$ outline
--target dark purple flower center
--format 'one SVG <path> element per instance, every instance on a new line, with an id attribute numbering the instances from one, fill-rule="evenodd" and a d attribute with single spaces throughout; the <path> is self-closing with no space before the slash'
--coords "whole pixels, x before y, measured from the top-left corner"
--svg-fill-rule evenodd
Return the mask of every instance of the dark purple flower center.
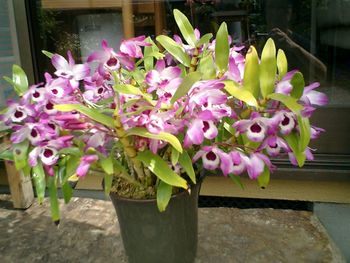
<path id="1" fill-rule="evenodd" d="M 52 155 L 53 157 L 53 151 L 50 149 L 45 149 L 43 155 L 47 158 L 51 157 Z"/>
<path id="2" fill-rule="evenodd" d="M 16 110 L 15 114 L 13 115 L 17 118 L 19 118 L 23 117 L 24 113 L 23 115 L 23 112 Z"/>
<path id="3" fill-rule="evenodd" d="M 210 127 L 208 122 L 207 121 L 203 121 L 203 123 L 204 127 L 202 128 L 203 132 L 206 132 L 209 128 Z"/>
<path id="4" fill-rule="evenodd" d="M 40 93 L 36 91 L 33 93 L 33 97 L 35 98 L 39 98 L 40 97 Z"/>
<path id="5" fill-rule="evenodd" d="M 164 95 L 165 98 L 171 98 L 172 97 L 171 93 L 166 92 Z"/>
<path id="6" fill-rule="evenodd" d="M 272 145 L 269 145 L 270 148 L 276 149 L 278 146 L 278 144 L 276 143 Z"/>
<path id="7" fill-rule="evenodd" d="M 206 154 L 206 158 L 211 161 L 215 161 L 217 157 L 216 154 L 211 151 Z"/>
<path id="8" fill-rule="evenodd" d="M 255 133 L 257 133 L 261 132 L 262 129 L 260 125 L 256 123 L 254 123 L 250 128 L 251 131 Z"/>
<path id="9" fill-rule="evenodd" d="M 63 72 L 61 74 L 62 76 L 66 76 L 67 74 Z"/>
<path id="10" fill-rule="evenodd" d="M 103 87 L 100 87 L 97 91 L 98 94 L 102 94 L 104 90 Z"/>
<path id="11" fill-rule="evenodd" d="M 55 130 L 56 126 L 54 125 L 56 124 L 48 123 L 48 127 L 49 127 L 53 130 Z"/>
<path id="12" fill-rule="evenodd" d="M 118 61 L 116 58 L 112 57 L 105 63 L 110 67 L 117 65 Z"/>
<path id="13" fill-rule="evenodd" d="M 286 116 L 285 116 L 282 122 L 280 123 L 284 126 L 285 126 L 289 124 L 290 122 L 290 118 Z"/>
<path id="14" fill-rule="evenodd" d="M 37 137 L 38 135 L 38 131 L 37 133 L 36 129 L 32 129 L 31 133 L 30 133 L 33 138 Z"/>
<path id="15" fill-rule="evenodd" d="M 58 93 L 58 90 L 56 89 L 52 89 L 52 93 L 55 95 L 59 94 Z"/>
<path id="16" fill-rule="evenodd" d="M 54 107 L 54 105 L 50 102 L 46 104 L 46 109 L 48 110 L 52 110 Z"/>

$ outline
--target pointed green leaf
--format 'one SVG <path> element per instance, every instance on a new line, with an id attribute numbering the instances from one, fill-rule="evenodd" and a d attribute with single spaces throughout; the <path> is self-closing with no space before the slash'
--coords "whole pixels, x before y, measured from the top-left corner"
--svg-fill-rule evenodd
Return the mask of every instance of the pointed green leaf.
<path id="1" fill-rule="evenodd" d="M 15 84 L 12 79 L 6 76 L 3 76 L 3 79 L 7 82 L 14 87 L 15 85 Z"/>
<path id="2" fill-rule="evenodd" d="M 284 77 L 288 70 L 288 64 L 286 56 L 283 50 L 281 49 L 279 49 L 277 53 L 277 61 L 278 75 L 278 79 L 280 80 Z"/>
<path id="3" fill-rule="evenodd" d="M 216 36 L 215 53 L 215 61 L 217 66 L 220 71 L 220 72 L 224 72 L 227 70 L 229 58 L 229 43 L 227 26 L 225 22 L 223 22 L 220 26 Z"/>
<path id="4" fill-rule="evenodd" d="M 36 193 L 39 204 L 40 204 L 43 202 L 45 195 L 46 182 L 45 177 L 45 173 L 41 162 L 39 161 L 37 165 L 34 167 L 33 168 L 33 176 L 32 176 L 34 183 Z"/>
<path id="5" fill-rule="evenodd" d="M 266 43 L 263 49 L 262 53 L 259 73 L 260 85 L 261 93 L 264 98 L 266 98 L 269 94 L 273 93 L 275 84 L 277 67 L 276 56 L 276 50 L 274 42 L 271 37 L 269 38 Z"/>
<path id="6" fill-rule="evenodd" d="M 304 152 L 309 144 L 311 135 L 311 130 L 309 120 L 308 118 L 305 118 L 301 116 L 298 116 L 298 122 L 300 135 L 299 146 L 299 151 Z"/>
<path id="7" fill-rule="evenodd" d="M 239 83 L 238 85 L 236 82 L 229 80 L 228 81 L 224 81 L 225 86 L 225 90 L 232 96 L 246 103 L 247 105 L 255 107 L 258 107 L 258 105 L 257 101 L 254 96 L 250 91 L 239 87 Z"/>
<path id="8" fill-rule="evenodd" d="M 59 151 L 59 154 L 72 155 L 80 157 L 82 156 L 82 153 L 80 149 L 76 147 L 66 147 L 68 148 L 64 148 Z"/>
<path id="9" fill-rule="evenodd" d="M 27 140 L 23 141 L 23 142 L 16 144 L 13 145 L 13 154 L 14 158 L 15 166 L 18 171 L 22 170 L 24 167 L 28 166 L 27 157 L 28 159 L 27 151 L 28 153 L 29 141 Z"/>
<path id="10" fill-rule="evenodd" d="M 194 32 L 194 30 L 191 24 L 185 15 L 177 9 L 174 9 L 173 13 L 174 15 L 175 20 L 180 30 L 182 35 L 186 41 L 191 47 L 195 47 L 195 43 L 197 42 Z"/>
<path id="11" fill-rule="evenodd" d="M 270 172 L 267 166 L 265 164 L 264 171 L 263 170 L 262 174 L 259 175 L 257 179 L 259 186 L 264 189 L 267 187 L 270 181 Z"/>
<path id="12" fill-rule="evenodd" d="M 138 88 L 132 85 L 128 84 L 115 84 L 113 87 L 115 91 L 121 93 L 126 94 L 139 95 L 143 95 L 143 92 Z"/>
<path id="13" fill-rule="evenodd" d="M 105 173 L 109 174 L 113 174 L 114 172 L 113 156 L 112 153 L 109 157 L 105 157 L 101 155 L 99 157 L 99 163 L 101 167 L 104 171 Z"/>
<path id="14" fill-rule="evenodd" d="M 209 54 L 200 59 L 198 69 L 200 73 L 201 71 L 202 79 L 204 80 L 213 79 L 216 77 L 216 73 L 214 60 L 212 56 L 213 55 L 209 53 Z"/>
<path id="15" fill-rule="evenodd" d="M 80 163 L 80 157 L 76 156 L 69 156 L 68 158 L 67 156 L 66 168 L 65 175 L 61 180 L 61 184 L 63 184 L 68 181 L 69 178 L 73 176 L 76 172 L 77 168 Z"/>
<path id="16" fill-rule="evenodd" d="M 171 149 L 171 162 L 174 167 L 178 162 L 180 154 L 175 148 L 171 147 L 172 151 Z"/>
<path id="17" fill-rule="evenodd" d="M 60 105 L 55 105 L 54 108 L 60 111 L 65 112 L 69 112 L 75 110 L 85 115 L 91 119 L 108 127 L 113 128 L 114 128 L 114 121 L 112 117 L 99 113 L 98 110 L 89 108 L 85 106 L 78 104 L 62 104 Z"/>
<path id="18" fill-rule="evenodd" d="M 105 174 L 104 179 L 104 191 L 106 196 L 107 196 L 111 193 L 110 192 L 112 186 L 113 180 L 113 175 L 111 174 Z"/>
<path id="19" fill-rule="evenodd" d="M 14 161 L 14 154 L 12 150 L 8 149 L 3 151 L 0 154 L 0 159 L 3 160 Z"/>
<path id="20" fill-rule="evenodd" d="M 233 181 L 236 185 L 237 185 L 242 189 L 244 189 L 244 187 L 241 181 L 241 180 L 240 176 L 232 175 L 234 174 L 229 174 L 229 176 Z"/>
<path id="21" fill-rule="evenodd" d="M 71 199 L 73 195 L 73 190 L 71 186 L 70 186 L 68 182 L 67 182 L 61 186 L 61 189 L 63 196 L 65 204 L 68 204 Z"/>
<path id="22" fill-rule="evenodd" d="M 301 110 L 303 109 L 303 106 L 298 103 L 297 99 L 294 98 L 287 95 L 282 94 L 278 93 L 273 93 L 269 95 L 268 98 L 271 99 L 282 102 L 283 104 L 296 114 L 299 115 Z"/>
<path id="23" fill-rule="evenodd" d="M 58 176 L 61 187 L 61 191 L 64 199 L 65 204 L 68 204 L 73 194 L 73 190 L 67 181 L 64 183 L 63 183 L 66 173 L 67 166 L 66 165 L 66 160 L 69 158 L 67 157 L 63 157 L 59 162 Z"/>
<path id="24" fill-rule="evenodd" d="M 225 122 L 223 126 L 225 130 L 227 130 L 231 135 L 235 136 L 236 130 L 232 127 L 233 126 Z"/>
<path id="25" fill-rule="evenodd" d="M 136 135 L 137 136 L 153 139 L 166 141 L 167 142 L 171 144 L 175 149 L 181 153 L 182 152 L 182 148 L 181 144 L 177 138 L 173 135 L 169 133 L 164 132 L 160 132 L 157 134 L 150 133 L 146 128 L 136 127 L 134 128 L 132 128 L 126 131 L 126 136 Z"/>
<path id="26" fill-rule="evenodd" d="M 302 96 L 304 90 L 305 84 L 304 78 L 301 72 L 296 72 L 293 76 L 290 82 L 293 87 L 293 88 L 290 95 L 295 98 L 298 99 Z"/>
<path id="27" fill-rule="evenodd" d="M 144 66 L 146 71 L 149 71 L 153 69 L 154 63 L 154 59 L 152 55 L 150 55 L 154 52 L 159 52 L 159 50 L 157 46 L 155 44 L 150 37 L 147 37 L 145 41 L 153 45 L 149 46 L 145 46 L 144 49 Z"/>
<path id="28" fill-rule="evenodd" d="M 295 156 L 298 163 L 299 167 L 301 167 L 304 165 L 306 158 L 305 152 L 299 150 L 299 140 L 300 140 L 299 136 L 295 133 L 294 132 L 287 135 L 285 135 L 284 138 L 287 142 Z"/>
<path id="29" fill-rule="evenodd" d="M 14 84 L 14 87 L 18 95 L 21 96 L 28 90 L 28 80 L 26 75 L 24 71 L 21 67 L 17 65 L 13 65 L 12 71 L 13 69 L 13 75 L 12 80 Z"/>
<path id="30" fill-rule="evenodd" d="M 192 181 L 194 183 L 196 183 L 196 178 L 192 163 L 192 161 L 190 157 L 187 152 L 188 151 L 183 151 L 183 152 L 179 157 L 179 162 L 180 164 L 186 172 L 189 177 Z"/>
<path id="31" fill-rule="evenodd" d="M 48 51 L 44 50 L 42 50 L 42 53 L 47 56 L 47 57 L 51 59 L 54 55 L 54 54 Z"/>
<path id="32" fill-rule="evenodd" d="M 186 66 L 186 67 L 190 67 L 190 57 L 187 55 L 182 47 L 172 39 L 170 37 L 163 35 L 161 35 L 156 38 L 156 39 L 168 52 L 182 64 Z"/>
<path id="33" fill-rule="evenodd" d="M 157 205 L 160 212 L 161 212 L 165 211 L 168 204 L 171 198 L 172 192 L 172 186 L 162 181 L 161 180 L 157 188 Z"/>
<path id="34" fill-rule="evenodd" d="M 208 34 L 203 35 L 198 41 L 196 44 L 197 47 L 199 47 L 205 44 L 208 44 L 211 39 L 213 36 L 214 35 L 210 33 L 206 33 Z"/>
<path id="35" fill-rule="evenodd" d="M 185 77 L 180 85 L 173 96 L 170 102 L 173 103 L 177 100 L 183 96 L 187 94 L 187 93 L 191 88 L 201 77 L 201 73 L 197 71 L 198 72 L 192 72 L 190 73 Z"/>
<path id="36" fill-rule="evenodd" d="M 60 218 L 59 203 L 57 191 L 57 180 L 56 176 L 49 176 L 48 179 L 48 185 L 50 201 L 51 215 L 53 221 L 59 223 Z"/>
<path id="37" fill-rule="evenodd" d="M 146 151 L 140 152 L 139 153 L 137 157 L 140 161 L 142 161 L 147 168 L 152 172 L 161 180 L 170 185 L 187 189 L 187 184 L 186 180 L 185 180 L 174 172 L 164 160 L 159 156 L 154 154 L 151 151 L 147 150 Z"/>
<path id="38" fill-rule="evenodd" d="M 243 87 L 244 89 L 249 91 L 253 94 L 255 98 L 258 98 L 260 90 L 259 77 L 259 60 L 258 55 L 256 49 L 252 46 L 251 45 L 246 56 L 244 73 L 243 82 Z"/>

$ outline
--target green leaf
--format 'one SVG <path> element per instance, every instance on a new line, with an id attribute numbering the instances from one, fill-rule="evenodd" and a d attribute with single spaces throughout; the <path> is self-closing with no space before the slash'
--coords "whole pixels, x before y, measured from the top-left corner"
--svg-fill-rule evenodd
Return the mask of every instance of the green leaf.
<path id="1" fill-rule="evenodd" d="M 239 87 L 239 83 L 238 85 L 236 82 L 229 80 L 223 82 L 225 85 L 225 90 L 232 96 L 246 103 L 247 105 L 255 107 L 258 107 L 258 105 L 257 101 L 254 96 L 250 91 Z"/>
<path id="2" fill-rule="evenodd" d="M 299 146 L 299 150 L 300 152 L 304 152 L 306 149 L 310 141 L 311 134 L 311 130 L 309 120 L 308 118 L 305 118 L 301 116 L 297 116 L 299 128 L 300 135 Z"/>
<path id="3" fill-rule="evenodd" d="M 6 76 L 3 76 L 3 79 L 10 84 L 10 85 L 15 86 L 15 84 L 12 79 Z M 6 109 L 7 111 L 7 108 Z"/>
<path id="4" fill-rule="evenodd" d="M 225 122 L 223 126 L 225 130 L 227 130 L 231 135 L 235 136 L 236 130 L 231 126 L 233 125 L 229 125 L 231 124 Z"/>
<path id="5" fill-rule="evenodd" d="M 68 181 L 68 179 L 76 173 L 77 168 L 80 163 L 80 158 L 77 156 L 69 156 L 66 163 L 66 173 L 64 177 L 61 182 L 63 184 Z"/>
<path id="6" fill-rule="evenodd" d="M 54 54 L 48 51 L 44 50 L 42 50 L 42 53 L 47 56 L 47 57 L 51 59 L 54 55 Z"/>
<path id="7" fill-rule="evenodd" d="M 161 132 L 157 134 L 150 133 L 146 128 L 136 127 L 134 128 L 132 128 L 126 131 L 126 136 L 136 135 L 137 136 L 153 139 L 166 141 L 167 142 L 171 144 L 175 149 L 181 153 L 182 152 L 182 148 L 181 144 L 177 138 L 173 135 L 169 133 L 163 132 Z"/>
<path id="8" fill-rule="evenodd" d="M 182 47 L 172 39 L 170 37 L 163 35 L 161 35 L 156 38 L 156 39 L 168 52 L 182 64 L 186 66 L 186 67 L 190 67 L 190 57 L 187 55 Z"/>
<path id="9" fill-rule="evenodd" d="M 180 164 L 186 172 L 189 177 L 192 181 L 194 183 L 196 183 L 196 178 L 192 163 L 192 161 L 190 157 L 187 152 L 188 151 L 183 151 L 183 152 L 179 157 L 179 162 Z"/>
<path id="10" fill-rule="evenodd" d="M 295 133 L 291 133 L 289 134 L 284 136 L 284 138 L 287 142 L 295 156 L 299 167 L 301 167 L 304 165 L 306 158 L 305 152 L 299 150 L 299 140 L 300 140 L 299 136 Z"/>
<path id="11" fill-rule="evenodd" d="M 212 56 L 213 55 L 209 53 L 209 54 L 205 56 L 201 59 L 200 60 L 198 68 L 199 72 L 201 72 L 202 78 L 204 80 L 213 79 L 216 77 L 216 73 L 214 61 Z"/>
<path id="12" fill-rule="evenodd" d="M 198 41 L 196 44 L 197 47 L 199 47 L 205 44 L 209 43 L 209 42 L 213 36 L 214 35 L 210 33 L 206 33 L 208 34 L 203 35 Z"/>
<path id="13" fill-rule="evenodd" d="M 96 109 L 92 109 L 82 105 L 78 104 L 62 104 L 60 105 L 55 105 L 54 108 L 60 111 L 65 112 L 69 112 L 75 110 L 85 115 L 91 119 L 108 127 L 113 128 L 114 128 L 114 121 L 112 117 L 99 113 Z"/>
<path id="14" fill-rule="evenodd" d="M 265 98 L 274 91 L 275 82 L 276 78 L 277 65 L 276 58 L 276 50 L 274 42 L 271 37 L 269 38 L 266 43 L 263 49 L 262 53 L 259 73 L 260 85 L 261 93 L 264 98 Z"/>
<path id="15" fill-rule="evenodd" d="M 64 183 L 63 183 L 66 173 L 67 166 L 66 165 L 66 159 L 67 161 L 68 157 L 63 157 L 59 162 L 58 176 L 60 184 L 61 184 L 61 192 L 62 192 L 65 204 L 68 204 L 73 194 L 73 190 L 67 181 Z"/>
<path id="16" fill-rule="evenodd" d="M 59 151 L 59 154 L 72 155 L 80 157 L 82 156 L 82 152 L 79 148 L 75 147 L 66 147 L 68 148 L 64 148 Z"/>
<path id="17" fill-rule="evenodd" d="M 28 80 L 26 75 L 24 71 L 21 67 L 17 65 L 13 65 L 12 69 L 13 71 L 13 75 L 12 79 L 14 86 L 15 90 L 19 96 L 22 96 L 28 89 Z"/>
<path id="18" fill-rule="evenodd" d="M 28 166 L 27 157 L 28 159 L 27 154 L 29 145 L 29 141 L 27 140 L 23 141 L 23 142 L 16 144 L 13 145 L 13 153 L 15 165 L 16 169 L 19 171 Z"/>
<path id="19" fill-rule="evenodd" d="M 237 185 L 242 189 L 244 189 L 244 187 L 241 181 L 241 180 L 240 176 L 232 175 L 234 174 L 229 174 L 229 176 L 233 181 L 236 185 Z"/>
<path id="20" fill-rule="evenodd" d="M 186 180 L 185 180 L 174 172 L 164 160 L 159 156 L 154 154 L 150 151 L 146 150 L 147 151 L 139 152 L 137 158 L 144 163 L 145 166 L 152 172 L 161 180 L 170 185 L 183 188 L 186 189 L 188 188 Z"/>
<path id="21" fill-rule="evenodd" d="M 227 70 L 229 58 L 229 42 L 228 35 L 227 26 L 225 22 L 223 22 L 220 26 L 216 36 L 215 55 L 216 64 L 220 72 L 224 72 Z"/>
<path id="22" fill-rule="evenodd" d="M 153 45 L 149 46 L 145 46 L 144 49 L 144 66 L 146 71 L 149 71 L 153 69 L 154 63 L 154 59 L 152 55 L 153 52 L 159 52 L 159 50 L 157 46 L 155 44 L 150 37 L 147 37 L 145 41 Z"/>
<path id="23" fill-rule="evenodd" d="M 12 150 L 8 149 L 3 151 L 0 153 L 0 159 L 4 160 L 13 161 L 14 161 L 14 154 Z"/>
<path id="24" fill-rule="evenodd" d="M 182 34 L 182 35 L 186 41 L 191 47 L 195 47 L 195 43 L 197 42 L 194 32 L 194 30 L 191 24 L 185 15 L 177 9 L 174 9 L 173 13 L 174 15 L 175 20 Z"/>
<path id="25" fill-rule="evenodd" d="M 297 99 L 294 98 L 287 95 L 282 94 L 278 93 L 273 93 L 269 95 L 268 98 L 271 99 L 282 102 L 283 104 L 296 114 L 299 115 L 301 110 L 303 109 L 303 106 L 299 104 L 298 105 Z"/>
<path id="26" fill-rule="evenodd" d="M 256 49 L 252 46 L 251 45 L 246 56 L 244 74 L 243 81 L 243 85 L 244 89 L 249 91 L 253 94 L 255 98 L 258 98 L 260 89 L 259 76 L 259 60 L 258 55 Z"/>
<path id="27" fill-rule="evenodd" d="M 290 95 L 295 98 L 298 99 L 302 96 L 304 90 L 305 84 L 304 78 L 301 72 L 296 72 L 293 76 L 290 82 L 293 87 L 293 88 Z"/>
<path id="28" fill-rule="evenodd" d="M 54 176 L 49 176 L 48 179 L 48 185 L 50 201 L 51 215 L 52 219 L 55 223 L 59 223 L 60 218 L 59 203 L 57 191 L 57 180 L 56 175 Z"/>
<path id="29" fill-rule="evenodd" d="M 175 148 L 171 147 L 171 162 L 174 167 L 178 162 L 180 154 Z"/>
<path id="30" fill-rule="evenodd" d="M 110 175 L 114 173 L 113 154 L 112 156 L 112 154 L 108 157 L 107 158 L 101 155 L 99 157 L 99 163 L 101 167 L 104 171 L 105 173 Z"/>
<path id="31" fill-rule="evenodd" d="M 161 180 L 157 188 L 157 205 L 160 212 L 161 212 L 165 211 L 168 204 L 170 200 L 172 193 L 172 186 L 162 181 Z"/>
<path id="32" fill-rule="evenodd" d="M 45 195 L 46 182 L 45 179 L 45 173 L 41 162 L 39 161 L 37 165 L 34 167 L 33 168 L 33 176 L 32 176 L 34 183 L 36 193 L 39 204 L 40 204 L 43 202 Z"/>
<path id="33" fill-rule="evenodd" d="M 270 172 L 267 166 L 265 164 L 264 171 L 262 172 L 263 173 L 259 175 L 257 179 L 259 186 L 264 189 L 268 186 L 270 179 Z"/>
<path id="34" fill-rule="evenodd" d="M 278 75 L 278 79 L 280 80 L 284 77 L 288 70 L 288 64 L 286 56 L 283 50 L 281 49 L 279 49 L 277 53 L 277 61 Z"/>
<path id="35" fill-rule="evenodd" d="M 192 72 L 185 76 L 185 77 L 180 85 L 173 96 L 170 102 L 173 103 L 177 100 L 183 96 L 187 94 L 187 93 L 191 88 L 201 77 L 201 73 L 197 71 L 198 72 Z"/>
<path id="36" fill-rule="evenodd" d="M 105 174 L 104 179 L 104 188 L 105 194 L 107 197 L 110 193 L 111 187 L 112 187 L 113 179 L 113 174 Z"/>
<path id="37" fill-rule="evenodd" d="M 73 195 L 73 190 L 67 181 L 66 183 L 64 183 L 61 187 L 61 189 L 63 196 L 65 204 L 68 204 L 71 199 Z"/>
<path id="38" fill-rule="evenodd" d="M 115 91 L 121 93 L 126 94 L 139 95 L 143 95 L 143 92 L 138 88 L 130 84 L 115 84 L 113 87 Z"/>

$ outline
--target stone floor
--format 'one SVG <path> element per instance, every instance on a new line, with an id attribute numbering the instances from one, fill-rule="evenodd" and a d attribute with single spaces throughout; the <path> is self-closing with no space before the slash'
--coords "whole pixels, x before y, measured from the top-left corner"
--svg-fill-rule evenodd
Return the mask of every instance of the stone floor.
<path id="1" fill-rule="evenodd" d="M 61 215 L 62 219 L 59 227 L 55 227 L 51 221 L 47 199 L 43 205 L 35 204 L 26 211 L 12 209 L 9 195 L 0 195 L 0 262 L 5 263 L 60 262 L 64 263 L 73 262 L 99 262 L 103 263 L 116 262 L 126 262 L 117 219 L 114 210 L 110 201 L 97 200 L 85 198 L 74 198 L 70 204 L 62 207 Z M 330 239 L 321 224 L 312 213 L 288 210 L 258 209 L 206 208 L 200 208 L 199 213 L 199 235 L 198 254 L 196 263 L 264 262 L 304 262 L 311 263 L 345 262 L 339 251 Z"/>

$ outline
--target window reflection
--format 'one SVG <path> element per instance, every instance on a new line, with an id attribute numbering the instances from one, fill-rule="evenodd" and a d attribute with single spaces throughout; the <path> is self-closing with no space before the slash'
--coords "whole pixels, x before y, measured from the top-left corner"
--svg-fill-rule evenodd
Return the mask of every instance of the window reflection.
<path id="1" fill-rule="evenodd" d="M 177 8 L 186 14 L 194 25 L 203 33 L 216 32 L 220 23 L 226 21 L 231 36 L 234 44 L 248 47 L 253 43 L 260 51 L 267 38 L 272 37 L 275 41 L 277 47 L 283 49 L 288 57 L 290 69 L 296 68 L 302 71 L 307 82 L 316 81 L 322 82 L 325 91 L 329 96 L 333 105 L 349 105 L 350 91 L 348 87 L 350 83 L 349 69 L 350 31 L 350 2 L 345 0 L 184 0 L 149 1 L 113 0 L 98 1 L 94 0 L 71 0 L 67 1 L 47 0 L 31 1 L 34 33 L 36 50 L 42 49 L 54 52 L 64 53 L 68 50 L 72 50 L 75 57 L 84 60 L 88 53 L 99 47 L 101 39 L 106 38 L 111 46 L 117 47 L 122 38 L 143 34 L 153 37 L 160 33 L 172 35 L 178 33 L 172 14 L 172 9 Z M 49 66 L 47 59 L 41 55 L 37 55 L 37 62 L 40 76 Z"/>

